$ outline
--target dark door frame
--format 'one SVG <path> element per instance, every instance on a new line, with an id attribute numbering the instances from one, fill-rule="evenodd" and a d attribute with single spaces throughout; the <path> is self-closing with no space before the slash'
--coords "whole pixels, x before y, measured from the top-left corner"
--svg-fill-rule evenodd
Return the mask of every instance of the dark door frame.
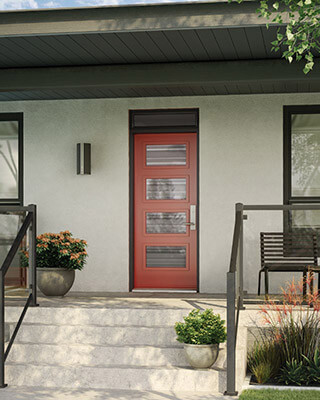
<path id="1" fill-rule="evenodd" d="M 199 108 L 184 108 L 182 109 L 149 109 L 129 110 L 129 291 L 131 292 L 134 288 L 134 135 L 138 133 L 189 133 L 197 133 L 197 202 L 198 200 L 197 209 L 197 290 L 199 293 L 199 278 L 200 270 L 199 266 L 200 242 L 200 228 L 199 213 L 200 205 L 199 180 L 200 176 L 199 171 L 199 157 L 200 153 L 199 148 Z M 134 126 L 134 117 L 136 113 L 143 115 L 150 116 L 152 121 L 152 115 L 158 116 L 162 114 L 172 114 L 173 118 L 175 114 L 178 120 L 180 113 L 194 113 L 195 117 L 195 125 L 176 125 L 160 126 L 156 124 L 143 127 L 138 127 Z"/>

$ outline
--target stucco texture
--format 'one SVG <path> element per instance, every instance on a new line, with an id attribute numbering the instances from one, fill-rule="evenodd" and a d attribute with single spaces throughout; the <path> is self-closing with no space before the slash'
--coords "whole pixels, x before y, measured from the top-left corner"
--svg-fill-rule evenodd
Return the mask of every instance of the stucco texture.
<path id="1" fill-rule="evenodd" d="M 129 291 L 129 149 L 128 110 L 135 109 L 198 107 L 200 111 L 200 291 L 204 293 L 225 293 L 226 274 L 229 264 L 234 218 L 234 206 L 236 202 L 251 204 L 281 204 L 283 200 L 283 105 L 304 104 L 320 104 L 320 94 L 268 95 L 222 96 L 131 99 L 109 99 L 13 102 L 0 104 L 0 112 L 24 112 L 24 131 L 25 159 L 24 164 L 25 204 L 34 203 L 38 205 L 38 232 L 69 230 L 76 236 L 87 240 L 89 257 L 86 268 L 77 274 L 73 291 Z M 259 231 L 264 230 L 281 230 L 282 219 L 279 213 L 250 214 L 245 227 L 245 290 L 256 293 L 259 264 Z M 92 146 L 92 176 L 76 176 L 76 146 L 77 142 L 89 142 Z M 271 291 L 277 291 L 288 277 L 280 273 L 271 277 Z"/>

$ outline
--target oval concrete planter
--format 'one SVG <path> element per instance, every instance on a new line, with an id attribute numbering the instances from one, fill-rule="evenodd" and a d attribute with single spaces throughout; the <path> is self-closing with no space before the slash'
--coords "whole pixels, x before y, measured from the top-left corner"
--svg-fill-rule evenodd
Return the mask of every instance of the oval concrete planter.
<path id="1" fill-rule="evenodd" d="M 219 344 L 204 345 L 184 344 L 184 348 L 187 359 L 191 366 L 197 369 L 209 368 L 216 362 L 219 352 Z"/>
<path id="2" fill-rule="evenodd" d="M 62 268 L 37 268 L 37 281 L 39 290 L 46 296 L 64 296 L 71 288 L 74 282 L 75 278 L 75 272 L 76 271 Z"/>

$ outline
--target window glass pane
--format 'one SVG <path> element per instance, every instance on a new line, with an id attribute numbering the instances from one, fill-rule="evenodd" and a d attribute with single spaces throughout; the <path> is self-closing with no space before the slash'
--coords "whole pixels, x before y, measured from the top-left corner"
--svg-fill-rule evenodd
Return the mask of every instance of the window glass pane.
<path id="1" fill-rule="evenodd" d="M 292 116 L 292 133 L 291 137 L 292 153 L 292 196 L 311 196 L 320 197 L 320 114 L 300 114 Z"/>
<path id="2" fill-rule="evenodd" d="M 146 218 L 146 229 L 148 234 L 159 233 L 186 233 L 186 212 L 175 212 L 177 213 L 169 212 L 164 212 L 162 213 L 147 213 Z"/>
<path id="3" fill-rule="evenodd" d="M 184 268 L 186 267 L 186 246 L 174 246 L 176 247 L 170 246 L 147 246 L 146 255 L 146 266 L 149 268 Z"/>
<path id="4" fill-rule="evenodd" d="M 169 165 L 173 166 L 186 165 L 186 144 L 177 144 L 175 145 L 146 145 L 146 162 L 147 166 L 162 166 Z"/>
<path id="5" fill-rule="evenodd" d="M 18 121 L 0 121 L 0 199 L 11 199 L 18 198 L 18 178 L 19 174 L 18 167 Z"/>
<path id="6" fill-rule="evenodd" d="M 147 200 L 186 200 L 186 178 L 171 178 L 169 179 L 146 179 L 146 194 Z"/>
<path id="7" fill-rule="evenodd" d="M 305 228 L 320 229 L 320 210 L 292 210 L 291 213 L 292 227 L 295 228 Z"/>

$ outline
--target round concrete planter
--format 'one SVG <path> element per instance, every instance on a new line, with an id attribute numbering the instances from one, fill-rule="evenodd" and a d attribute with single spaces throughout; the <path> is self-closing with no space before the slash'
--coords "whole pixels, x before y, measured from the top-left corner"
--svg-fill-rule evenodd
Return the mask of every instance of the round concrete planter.
<path id="1" fill-rule="evenodd" d="M 47 296 L 64 296 L 71 288 L 74 282 L 75 278 L 75 272 L 76 271 L 62 268 L 37 268 L 37 279 L 38 287 L 43 294 Z"/>
<path id="2" fill-rule="evenodd" d="M 219 344 L 205 345 L 184 344 L 184 348 L 187 359 L 191 366 L 197 369 L 202 369 L 209 368 L 216 362 L 219 352 Z"/>

